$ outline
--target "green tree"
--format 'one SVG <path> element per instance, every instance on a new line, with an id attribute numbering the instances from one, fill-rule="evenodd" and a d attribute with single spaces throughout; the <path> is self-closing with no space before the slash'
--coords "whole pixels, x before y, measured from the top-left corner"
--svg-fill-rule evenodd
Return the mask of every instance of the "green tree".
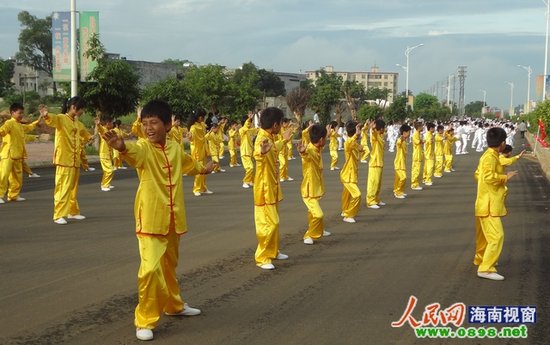
<path id="1" fill-rule="evenodd" d="M 230 80 L 226 75 L 222 66 L 216 65 L 207 65 L 205 66 L 195 67 L 189 68 L 183 80 L 185 88 L 189 92 L 190 98 L 197 106 L 201 106 L 206 108 L 213 113 L 219 110 L 230 111 L 232 103 L 230 101 L 233 94 L 233 87 Z"/>
<path id="2" fill-rule="evenodd" d="M 315 81 L 315 85 L 310 102 L 310 107 L 319 113 L 320 117 L 321 123 L 325 125 L 330 122 L 331 118 L 330 114 L 332 108 L 340 101 L 341 93 L 341 86 L 343 82 L 341 77 L 334 74 L 328 74 L 324 71 L 320 71 L 320 77 Z"/>
<path id="3" fill-rule="evenodd" d="M 383 116 L 383 109 L 381 108 L 377 105 L 363 104 L 359 109 L 357 116 L 360 121 L 375 120 Z"/>
<path id="4" fill-rule="evenodd" d="M 357 110 L 359 105 L 365 100 L 366 96 L 365 88 L 362 84 L 357 81 L 351 81 L 347 80 L 342 83 L 341 88 L 342 95 L 351 114 L 352 120 L 357 120 Z"/>
<path id="5" fill-rule="evenodd" d="M 312 92 L 310 88 L 296 87 L 286 95 L 286 101 L 296 120 L 301 128 L 303 116 L 310 101 Z"/>
<path id="6" fill-rule="evenodd" d="M 534 117 L 537 119 L 535 124 L 531 123 L 531 128 L 535 130 L 535 133 L 538 125 L 538 119 L 541 119 L 545 126 L 547 134 L 547 136 L 546 140 L 550 143 L 550 100 L 545 100 L 544 102 L 538 103 L 536 109 L 531 113 L 534 113 Z"/>
<path id="7" fill-rule="evenodd" d="M 435 106 L 438 106 L 439 104 L 437 97 L 429 94 L 427 93 L 419 93 L 414 99 L 414 109 L 415 113 L 422 113 L 429 110 L 430 109 Z"/>
<path id="8" fill-rule="evenodd" d="M 134 110 L 138 102 L 140 94 L 139 86 L 139 77 L 133 67 L 123 60 L 112 60 L 105 57 L 105 49 L 99 40 L 97 35 L 92 35 L 89 41 L 89 48 L 86 54 L 93 60 L 99 63 L 92 73 L 88 75 L 87 82 L 80 85 L 81 94 L 92 108 L 101 116 L 115 118 L 129 113 Z"/>
<path id="9" fill-rule="evenodd" d="M 0 96 L 4 96 L 8 94 L 12 91 L 13 84 L 11 83 L 11 79 L 14 73 L 14 61 L 10 59 L 4 60 L 0 58 Z"/>
<path id="10" fill-rule="evenodd" d="M 51 33 L 52 19 L 50 15 L 44 19 L 40 19 L 26 11 L 23 11 L 18 14 L 18 18 L 23 28 L 19 35 L 19 51 L 16 55 L 17 60 L 22 61 L 25 65 L 32 66 L 34 69 L 43 71 L 52 76 L 52 65 L 53 61 L 52 50 L 52 38 Z"/>
<path id="11" fill-rule="evenodd" d="M 401 122 L 410 117 L 410 109 L 407 108 L 407 101 L 405 95 L 401 95 L 395 97 L 393 102 L 388 108 L 386 112 L 386 119 L 393 121 L 399 121 Z"/>
<path id="12" fill-rule="evenodd" d="M 232 79 L 232 85 L 234 96 L 232 104 L 230 107 L 235 112 L 239 114 L 246 114 L 249 110 L 254 110 L 262 96 L 262 93 L 258 87 L 260 80 L 260 75 L 258 70 L 253 63 L 249 62 L 242 65 L 242 68 L 236 70 Z"/>
<path id="13" fill-rule="evenodd" d="M 483 101 L 474 101 L 476 102 L 471 102 L 465 106 L 465 114 L 467 114 L 472 117 L 481 117 L 482 110 L 483 106 Z"/>
<path id="14" fill-rule="evenodd" d="M 193 103 L 189 96 L 189 94 L 185 87 L 184 83 L 176 78 L 171 77 L 148 86 L 142 93 L 141 102 L 146 103 L 152 100 L 162 100 L 170 104 L 173 112 L 180 120 L 185 121 L 188 115 L 197 107 L 197 103 Z"/>
<path id="15" fill-rule="evenodd" d="M 264 93 L 264 97 L 272 97 L 283 96 L 286 94 L 285 85 L 283 81 L 274 73 L 270 71 L 263 69 L 258 70 L 259 80 L 257 86 L 260 91 Z"/>

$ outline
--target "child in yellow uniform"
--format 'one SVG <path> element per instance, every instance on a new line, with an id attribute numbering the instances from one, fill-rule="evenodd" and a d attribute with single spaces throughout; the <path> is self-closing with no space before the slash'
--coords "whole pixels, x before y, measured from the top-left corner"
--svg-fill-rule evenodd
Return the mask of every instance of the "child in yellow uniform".
<path id="1" fill-rule="evenodd" d="M 24 173 L 28 175 L 29 178 L 38 178 L 41 176 L 32 171 L 32 170 L 26 161 L 28 158 L 26 147 L 26 146 L 24 148 L 24 152 L 22 164 L 22 169 Z M 32 142 L 36 141 L 38 137 L 37 135 L 30 135 L 26 134 L 25 137 L 25 143 Z"/>
<path id="2" fill-rule="evenodd" d="M 379 118 L 371 124 L 371 134 L 370 138 L 371 144 L 371 150 L 367 182 L 367 193 L 366 202 L 368 208 L 377 209 L 386 204 L 380 200 L 380 193 L 382 178 L 382 173 L 384 162 L 384 146 L 385 142 L 384 140 L 385 122 Z"/>
<path id="3" fill-rule="evenodd" d="M 116 150 L 111 150 L 112 152 L 113 169 L 115 170 L 120 169 L 124 170 L 127 169 L 123 164 L 119 152 Z M 121 129 L 121 121 L 117 119 L 117 120 L 113 121 L 113 129 L 117 134 L 118 135 L 124 139 L 124 138 L 128 137 L 128 134 Z"/>
<path id="4" fill-rule="evenodd" d="M 453 158 L 453 146 L 454 142 L 458 140 L 455 136 L 454 134 L 454 130 L 455 129 L 451 128 L 446 131 L 445 136 L 445 141 L 443 149 L 445 158 L 444 168 L 444 172 L 450 173 L 451 172 L 455 170 L 452 168 Z"/>
<path id="5" fill-rule="evenodd" d="M 311 141 L 309 135 L 309 130 L 314 124 L 315 123 L 311 120 L 307 121 L 309 122 L 304 123 L 302 132 L 301 133 L 301 141 L 302 145 L 307 146 Z"/>
<path id="6" fill-rule="evenodd" d="M 0 128 L 0 137 L 2 137 L 3 144 L 0 153 L 0 204 L 6 203 L 3 198 L 7 192 L 7 201 L 25 201 L 20 195 L 23 182 L 22 165 L 25 154 L 25 132 L 29 132 L 33 130 L 41 119 L 40 117 L 32 123 L 25 125 L 21 124 L 24 109 L 23 105 L 14 102 L 10 107 L 11 119 L 7 120 Z"/>
<path id="7" fill-rule="evenodd" d="M 287 142 L 287 155 L 288 161 L 296 159 L 296 158 L 294 155 L 293 147 L 293 143 L 292 140 L 289 140 L 288 144 Z M 291 129 L 292 133 L 292 137 L 294 137 L 297 132 L 299 125 L 291 122 L 289 125 L 289 126 Z"/>
<path id="8" fill-rule="evenodd" d="M 111 147 L 106 143 L 102 136 L 108 131 L 113 129 L 114 127 L 112 119 L 108 118 L 104 118 L 102 122 L 98 117 L 95 120 L 97 131 L 100 137 L 100 143 L 99 150 L 100 162 L 103 172 L 103 174 L 100 186 L 101 191 L 106 192 L 110 191 L 114 188 L 111 184 L 114 174 L 113 157 L 113 151 Z"/>
<path id="9" fill-rule="evenodd" d="M 200 310 L 188 306 L 181 297 L 179 284 L 176 277 L 176 269 L 178 261 L 180 236 L 187 232 L 182 175 L 207 174 L 212 170 L 212 164 L 204 165 L 184 152 L 182 146 L 171 140 L 167 140 L 167 133 L 170 127 L 171 106 L 161 101 L 152 101 L 145 105 L 140 113 L 147 139 L 140 139 L 135 143 L 127 143 L 113 131 L 105 132 L 104 137 L 109 146 L 121 152 L 123 159 L 138 170 L 140 183 L 136 195 L 134 208 L 137 236 L 141 261 L 138 274 L 138 304 L 135 310 L 136 337 L 140 340 L 153 340 L 153 330 L 156 326 L 162 313 L 172 316 L 191 316 L 201 314 Z"/>
<path id="10" fill-rule="evenodd" d="M 333 171 L 335 170 L 339 170 L 339 167 L 337 166 L 338 162 L 338 139 L 340 136 L 337 131 L 338 123 L 339 122 L 333 121 L 330 123 L 329 142 L 329 150 L 331 158 L 331 163 L 330 170 Z"/>
<path id="11" fill-rule="evenodd" d="M 415 131 L 412 137 L 413 150 L 411 172 L 411 189 L 416 190 L 420 190 L 424 189 L 420 186 L 420 174 L 423 158 L 423 152 L 422 147 L 423 143 L 422 136 L 423 124 L 419 122 L 414 124 Z"/>
<path id="12" fill-rule="evenodd" d="M 195 161 L 205 164 L 208 153 L 208 147 L 205 139 L 206 131 L 206 127 L 204 121 L 206 115 L 206 111 L 199 107 L 191 116 L 189 120 L 189 139 L 191 147 L 191 155 Z M 213 192 L 208 189 L 206 185 L 206 175 L 196 175 L 194 181 L 193 192 L 195 196 L 201 196 L 201 194 L 213 194 Z"/>
<path id="13" fill-rule="evenodd" d="M 62 225 L 67 224 L 66 216 L 69 219 L 82 220 L 86 217 L 81 215 L 77 199 L 78 188 L 78 184 L 80 173 L 82 144 L 80 135 L 75 135 L 81 128 L 78 118 L 84 111 L 85 106 L 85 102 L 80 96 L 75 96 L 65 102 L 62 108 L 62 114 L 55 115 L 47 113 L 47 108 L 43 107 L 40 112 L 44 117 L 47 125 L 56 129 L 55 134 L 55 140 L 54 163 L 56 167 L 54 198 L 54 211 L 53 218 L 55 223 Z"/>
<path id="14" fill-rule="evenodd" d="M 476 231 L 476 246 L 474 264 L 478 266 L 477 275 L 481 278 L 496 280 L 504 280 L 503 276 L 497 273 L 495 266 L 501 254 L 504 236 L 501 218 L 507 214 L 505 206 L 506 186 L 509 179 L 518 174 L 516 170 L 506 174 L 500 173 L 503 169 L 499 161 L 499 153 L 506 147 L 506 133 L 503 128 L 495 127 L 488 130 L 487 135 L 487 143 L 489 147 L 484 153 L 480 159 L 475 175 L 477 183 L 477 195 L 475 203 Z"/>
<path id="15" fill-rule="evenodd" d="M 226 117 L 222 117 L 218 123 L 219 129 L 217 133 L 217 134 L 219 138 L 218 150 L 218 156 L 220 162 L 224 157 L 225 149 L 224 140 L 224 136 L 225 130 L 227 123 L 227 119 Z"/>
<path id="16" fill-rule="evenodd" d="M 219 154 L 217 154 L 218 150 L 219 150 L 221 138 L 218 134 L 221 128 L 218 124 L 212 124 L 209 132 L 205 135 L 205 139 L 208 146 L 208 149 L 210 153 L 212 161 L 214 162 L 216 167 L 212 173 L 219 172 L 225 172 L 225 170 L 220 168 L 219 161 Z"/>
<path id="17" fill-rule="evenodd" d="M 271 263 L 273 259 L 283 260 L 289 257 L 279 252 L 279 223 L 278 204 L 283 199 L 279 178 L 279 170 L 277 166 L 278 153 L 290 138 L 291 134 L 290 129 L 283 133 L 283 140 L 275 141 L 275 137 L 280 131 L 284 114 L 280 108 L 268 107 L 261 112 L 260 119 L 261 128 L 256 139 L 253 152 L 256 165 L 254 184 L 254 210 L 256 233 L 258 244 L 255 253 L 255 261 L 257 266 L 266 270 L 271 270 L 276 267 Z"/>
<path id="18" fill-rule="evenodd" d="M 370 149 L 368 145 L 369 137 L 368 135 L 370 130 L 370 123 L 366 122 L 362 128 L 361 131 L 361 137 L 360 142 L 363 150 L 362 153 L 361 159 L 361 163 L 367 163 L 367 160 L 370 154 Z"/>
<path id="19" fill-rule="evenodd" d="M 434 148 L 435 164 L 434 177 L 441 178 L 443 174 L 444 150 L 443 151 L 444 141 L 444 127 L 441 125 L 437 125 L 437 132 L 434 137 L 434 141 L 435 143 Z"/>
<path id="20" fill-rule="evenodd" d="M 426 126 L 427 130 L 424 137 L 424 154 L 425 162 L 424 160 L 423 183 L 428 186 L 433 185 L 432 177 L 434 172 L 435 159 L 434 146 L 434 140 L 435 124 L 429 122 Z"/>
<path id="21" fill-rule="evenodd" d="M 232 121 L 229 123 L 228 138 L 228 148 L 230 156 L 230 164 L 229 162 L 230 167 L 240 166 L 240 165 L 237 161 L 237 157 L 236 150 L 238 146 L 240 139 L 239 137 L 238 124 L 236 121 Z"/>
<path id="22" fill-rule="evenodd" d="M 251 112 L 242 120 L 242 126 L 239 131 L 241 142 L 240 150 L 241 160 L 245 173 L 243 180 L 242 188 L 250 188 L 254 183 L 254 164 L 252 158 L 254 148 L 253 144 L 252 139 L 256 132 L 256 130 L 253 126 L 252 122 L 252 118 L 254 114 Z"/>
<path id="23" fill-rule="evenodd" d="M 323 221 L 324 215 L 319 203 L 320 198 L 324 195 L 324 182 L 323 175 L 322 150 L 326 142 L 327 133 L 327 129 L 320 125 L 313 125 L 309 131 L 309 136 L 311 141 L 307 147 L 299 144 L 299 151 L 302 158 L 302 164 L 303 178 L 301 186 L 301 192 L 302 198 L 308 210 L 308 229 L 303 237 L 304 244 L 311 245 L 316 240 L 324 236 L 329 236 L 332 234 L 325 230 Z"/>
<path id="24" fill-rule="evenodd" d="M 348 121 L 345 126 L 346 131 L 348 136 L 344 144 L 345 161 L 342 169 L 340 173 L 340 178 L 343 188 L 341 199 L 342 207 L 342 211 L 341 215 L 344 222 L 352 223 L 356 222 L 355 218 L 360 208 L 361 193 L 357 183 L 358 168 L 359 156 L 362 151 L 362 147 L 357 141 L 360 130 L 360 124 L 353 121 Z"/>
<path id="25" fill-rule="evenodd" d="M 183 147 L 183 140 L 187 135 L 187 129 L 183 127 L 181 127 L 181 123 L 179 119 L 176 119 L 175 115 L 173 115 L 172 118 L 172 125 L 168 133 L 168 139 L 175 141 L 180 145 Z"/>
<path id="26" fill-rule="evenodd" d="M 289 181 L 293 181 L 294 179 L 288 175 L 288 145 L 284 145 L 280 150 L 278 158 L 279 162 L 280 178 L 280 182 Z M 290 126 L 290 120 L 284 117 L 282 124 L 281 132 L 288 130 L 292 130 Z M 278 140 L 282 140 L 282 133 L 278 133 Z"/>
<path id="27" fill-rule="evenodd" d="M 394 161 L 395 178 L 394 179 L 394 187 L 393 192 L 395 197 L 399 199 L 403 199 L 408 195 L 404 193 L 404 189 L 406 181 L 406 163 L 408 139 L 410 134 L 411 127 L 405 124 L 402 124 L 399 130 L 399 137 L 396 143 L 395 149 L 396 153 Z"/>

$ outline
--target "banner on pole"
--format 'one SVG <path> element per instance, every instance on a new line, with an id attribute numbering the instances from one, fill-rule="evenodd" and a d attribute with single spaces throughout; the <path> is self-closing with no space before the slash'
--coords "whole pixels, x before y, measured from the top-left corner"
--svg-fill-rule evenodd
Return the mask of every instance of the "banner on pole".
<path id="1" fill-rule="evenodd" d="M 80 62 L 80 80 L 85 81 L 90 73 L 97 67 L 97 61 L 94 61 L 85 55 L 89 47 L 88 43 L 93 34 L 99 34 L 99 12 L 95 11 L 86 11 L 84 12 L 80 12 L 79 21 L 79 40 Z"/>
<path id="2" fill-rule="evenodd" d="M 53 81 L 71 81 L 71 76 L 70 49 L 71 49 L 70 22 L 70 12 L 54 12 L 52 15 L 52 43 Z"/>
<path id="3" fill-rule="evenodd" d="M 542 99 L 543 88 L 544 86 L 544 82 L 546 82 L 546 97 L 543 99 L 550 99 L 550 75 L 547 75 L 545 79 L 543 75 L 538 75 L 536 79 L 536 95 L 537 99 Z"/>

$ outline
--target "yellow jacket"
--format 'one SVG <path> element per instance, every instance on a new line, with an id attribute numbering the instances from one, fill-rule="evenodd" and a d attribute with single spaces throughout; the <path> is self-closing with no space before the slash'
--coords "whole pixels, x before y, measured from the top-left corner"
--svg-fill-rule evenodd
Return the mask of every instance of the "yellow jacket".
<path id="1" fill-rule="evenodd" d="M 47 125 L 56 129 L 55 136 L 55 147 L 53 161 L 55 165 L 79 168 L 81 163 L 80 158 L 82 140 L 81 131 L 82 127 L 78 119 L 75 119 L 66 114 L 60 114 L 56 115 L 52 114 L 48 114 L 45 118 L 45 122 Z"/>
<path id="2" fill-rule="evenodd" d="M 134 134 L 136 137 L 141 138 L 146 138 L 146 136 L 144 132 L 142 124 L 140 119 L 139 118 L 132 124 L 131 133 Z"/>
<path id="3" fill-rule="evenodd" d="M 254 204 L 257 206 L 271 205 L 276 204 L 283 199 L 282 191 L 280 186 L 279 177 L 279 173 L 278 154 L 285 142 L 281 140 L 277 142 L 272 134 L 263 129 L 260 129 L 254 145 L 253 156 L 256 162 L 256 166 L 254 184 Z M 265 154 L 261 154 L 261 147 L 262 143 L 266 138 L 272 145 L 271 149 Z"/>
<path id="4" fill-rule="evenodd" d="M 382 135 L 374 128 L 371 132 L 370 140 L 371 144 L 371 149 L 369 167 L 383 167 L 384 163 L 384 139 Z"/>
<path id="5" fill-rule="evenodd" d="M 179 144 L 182 145 L 183 143 L 183 139 L 187 131 L 186 129 L 179 126 L 173 126 L 168 133 L 168 139 L 175 141 Z"/>
<path id="6" fill-rule="evenodd" d="M 369 137 L 368 136 L 370 127 L 366 124 L 362 127 L 361 132 L 361 137 L 360 142 L 361 146 L 362 146 L 368 150 L 368 141 Z"/>
<path id="7" fill-rule="evenodd" d="M 207 144 L 205 138 L 205 126 L 204 122 L 196 122 L 191 126 L 189 131 L 191 136 L 190 135 L 190 140 L 191 154 L 195 160 L 200 160 L 204 159 L 207 155 Z"/>
<path id="8" fill-rule="evenodd" d="M 239 137 L 239 133 L 237 129 L 232 129 L 232 128 L 228 130 L 228 148 L 231 150 L 233 150 L 237 148 L 237 142 Z"/>
<path id="9" fill-rule="evenodd" d="M 108 145 L 103 138 L 103 136 L 108 130 L 103 125 L 99 124 L 97 127 L 98 133 L 100 137 L 99 156 L 103 159 L 112 159 L 113 155 L 113 149 L 109 146 Z"/>
<path id="10" fill-rule="evenodd" d="M 2 148 L 0 152 L 0 159 L 5 159 L 9 158 L 14 159 L 23 159 L 26 153 L 25 148 L 25 133 L 33 130 L 38 123 L 38 119 L 30 124 L 22 124 L 12 117 L 0 127 L 0 135 L 2 138 Z"/>
<path id="11" fill-rule="evenodd" d="M 405 139 L 404 141 L 402 137 L 399 137 L 396 143 L 396 153 L 394 161 L 394 169 L 397 170 L 406 170 L 406 161 L 408 145 L 406 140 Z"/>
<path id="12" fill-rule="evenodd" d="M 416 130 L 412 137 L 413 149 L 412 161 L 422 161 L 423 157 L 422 146 L 422 142 L 419 130 Z"/>
<path id="13" fill-rule="evenodd" d="M 250 119 L 247 119 L 243 126 L 239 130 L 239 134 L 241 139 L 240 154 L 242 156 L 252 156 L 254 149 L 252 138 L 256 132 L 256 128 L 252 128 L 252 123 Z"/>
<path id="14" fill-rule="evenodd" d="M 434 160 L 435 156 L 434 155 L 434 146 L 433 144 L 434 140 L 433 133 L 429 131 L 427 131 L 425 135 L 424 150 L 424 155 L 426 160 Z"/>
<path id="15" fill-rule="evenodd" d="M 140 234 L 161 235 L 167 235 L 169 231 L 174 231 L 180 235 L 187 231 L 182 174 L 195 175 L 204 169 L 203 165 L 184 152 L 182 146 L 173 141 L 167 140 L 164 147 L 152 143 L 145 139 L 140 139 L 135 143 L 126 143 L 126 151 L 120 153 L 124 160 L 130 165 L 136 168 L 140 180 L 135 200 L 134 209 L 136 224 L 136 233 Z"/>
<path id="16" fill-rule="evenodd" d="M 301 194 L 303 198 L 319 198 L 323 196 L 324 192 L 323 165 L 321 153 L 321 148 L 319 148 L 312 143 L 310 143 L 306 148 L 305 152 L 301 153 L 303 178 L 301 186 Z"/>
<path id="17" fill-rule="evenodd" d="M 458 140 L 454 135 L 450 135 L 449 133 L 445 133 L 445 140 L 443 148 L 443 151 L 445 155 L 452 155 L 452 146 L 455 141 Z"/>
<path id="18" fill-rule="evenodd" d="M 357 133 L 352 136 L 353 137 L 348 137 L 344 144 L 345 162 L 343 167 L 340 173 L 340 179 L 342 183 L 357 183 L 358 165 L 360 146 L 357 142 Z"/>
<path id="19" fill-rule="evenodd" d="M 500 154 L 499 157 L 499 161 L 501 168 L 502 169 L 497 172 L 502 173 L 504 173 L 506 167 L 511 166 L 509 165 L 515 164 L 520 157 L 518 155 L 510 157 L 505 157 L 504 155 Z"/>
<path id="20" fill-rule="evenodd" d="M 306 129 L 302 130 L 302 138 L 301 140 L 303 145 L 306 146 L 311 142 L 309 132 L 309 128 L 304 128 Z"/>
<path id="21" fill-rule="evenodd" d="M 219 150 L 219 145 L 222 141 L 222 140 L 217 132 L 209 132 L 205 135 L 205 139 L 206 141 L 208 146 L 208 150 L 211 155 L 216 155 Z"/>
<path id="22" fill-rule="evenodd" d="M 444 153 L 443 148 L 443 143 L 444 137 L 438 133 L 436 133 L 434 138 L 435 143 L 435 147 L 434 152 L 435 156 L 443 156 Z"/>
<path id="23" fill-rule="evenodd" d="M 475 203 L 475 216 L 485 217 L 486 216 L 498 217 L 505 216 L 507 213 L 504 202 L 506 195 L 506 191 L 507 175 L 499 173 L 503 169 L 499 161 L 499 153 L 494 148 L 488 148 L 484 153 L 480 159 L 479 164 L 475 173 L 475 178 L 477 182 L 477 195 Z"/>
<path id="24" fill-rule="evenodd" d="M 337 142 L 338 137 L 340 137 L 335 129 L 331 129 L 330 131 L 329 138 L 329 150 L 332 151 L 336 151 L 338 148 L 338 140 Z"/>

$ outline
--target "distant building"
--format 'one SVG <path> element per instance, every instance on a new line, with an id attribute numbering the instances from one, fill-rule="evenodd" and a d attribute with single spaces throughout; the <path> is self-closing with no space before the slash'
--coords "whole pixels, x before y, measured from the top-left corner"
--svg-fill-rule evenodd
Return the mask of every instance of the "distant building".
<path id="1" fill-rule="evenodd" d="M 14 89 L 21 94 L 32 91 L 36 92 L 41 97 L 48 95 L 53 95 L 53 81 L 47 72 L 35 70 L 33 67 L 25 65 L 22 62 L 16 61 L 14 67 L 14 73 L 11 81 L 14 85 Z"/>
<path id="2" fill-rule="evenodd" d="M 167 63 L 129 60 L 116 53 L 106 53 L 107 58 L 115 60 L 125 60 L 129 64 L 134 67 L 137 73 L 140 77 L 139 88 L 143 89 L 152 84 L 170 77 L 178 78 L 178 70 L 176 65 Z"/>
<path id="3" fill-rule="evenodd" d="M 305 74 L 292 73 L 280 72 L 272 72 L 277 76 L 283 81 L 285 86 L 285 90 L 287 94 L 294 89 L 300 86 L 301 82 L 306 81 L 307 79 Z"/>
<path id="4" fill-rule="evenodd" d="M 394 72 L 380 72 L 378 66 L 374 65 L 370 71 L 351 72 L 335 71 L 333 66 L 327 66 L 321 69 L 328 74 L 335 74 L 338 76 L 342 77 L 343 81 L 356 81 L 364 85 L 365 89 L 372 88 L 386 89 L 390 90 L 388 97 L 388 102 L 392 102 L 397 93 L 397 85 L 398 73 Z M 319 70 L 315 71 L 306 71 L 306 78 L 315 82 L 319 76 Z"/>

